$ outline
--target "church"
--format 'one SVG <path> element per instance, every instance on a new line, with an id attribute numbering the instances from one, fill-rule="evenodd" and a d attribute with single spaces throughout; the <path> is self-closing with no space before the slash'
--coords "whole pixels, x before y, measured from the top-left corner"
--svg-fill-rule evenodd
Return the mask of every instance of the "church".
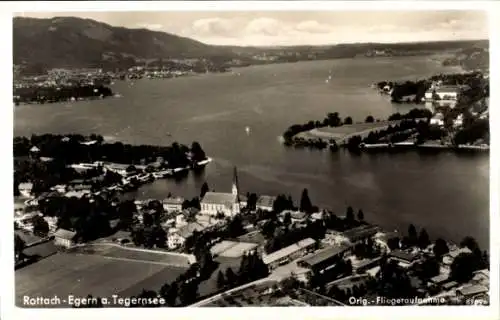
<path id="1" fill-rule="evenodd" d="M 227 217 L 231 217 L 235 215 L 240 213 L 241 207 L 246 206 L 246 202 L 245 197 L 239 194 L 239 188 L 237 174 L 237 170 L 235 166 L 233 176 L 232 193 L 207 192 L 200 203 L 201 205 L 201 213 L 204 214 L 215 216 L 219 213 L 223 214 Z"/>

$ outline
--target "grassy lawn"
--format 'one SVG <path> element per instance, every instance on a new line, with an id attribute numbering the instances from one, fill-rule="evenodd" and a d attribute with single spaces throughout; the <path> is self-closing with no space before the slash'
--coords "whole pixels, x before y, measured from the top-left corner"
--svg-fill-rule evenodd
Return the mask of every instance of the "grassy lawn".
<path id="1" fill-rule="evenodd" d="M 110 297 L 115 294 L 128 296 L 138 294 L 143 289 L 158 289 L 166 282 L 173 282 L 179 273 L 184 273 L 183 269 L 160 265 L 129 261 L 118 261 L 95 255 L 86 255 L 59 253 L 24 268 L 15 271 L 16 295 L 16 305 L 22 307 L 23 296 L 38 297 L 52 297 L 56 295 L 62 299 L 70 295 L 85 297 L 89 294 L 101 297 Z M 63 303 L 58 307 L 69 307 Z"/>
<path id="2" fill-rule="evenodd" d="M 74 251 L 77 252 L 101 256 L 111 258 L 139 260 L 145 262 L 171 264 L 172 266 L 185 267 L 189 267 L 188 259 L 181 255 L 175 254 L 171 254 L 165 251 L 145 251 L 123 248 L 114 245 L 98 244 L 93 245 L 80 248 L 75 248 Z"/>

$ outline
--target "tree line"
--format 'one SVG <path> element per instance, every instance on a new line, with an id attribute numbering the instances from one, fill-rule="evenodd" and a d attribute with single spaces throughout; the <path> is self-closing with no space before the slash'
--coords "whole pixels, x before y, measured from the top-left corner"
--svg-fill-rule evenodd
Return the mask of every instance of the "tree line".
<path id="1" fill-rule="evenodd" d="M 62 86 L 40 87 L 34 86 L 18 88 L 14 88 L 14 103 L 18 104 L 21 103 L 41 103 L 39 104 L 67 101 L 74 99 L 94 97 L 108 97 L 114 95 L 111 89 L 102 85 L 78 85 L 76 86 Z"/>

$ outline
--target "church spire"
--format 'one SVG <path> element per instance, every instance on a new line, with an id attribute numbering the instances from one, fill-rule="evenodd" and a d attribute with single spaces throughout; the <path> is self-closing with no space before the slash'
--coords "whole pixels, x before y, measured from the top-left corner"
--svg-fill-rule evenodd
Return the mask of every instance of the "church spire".
<path id="1" fill-rule="evenodd" d="M 239 195 L 239 186 L 238 182 L 237 169 L 235 165 L 233 173 L 233 175 L 232 194 L 238 197 Z"/>

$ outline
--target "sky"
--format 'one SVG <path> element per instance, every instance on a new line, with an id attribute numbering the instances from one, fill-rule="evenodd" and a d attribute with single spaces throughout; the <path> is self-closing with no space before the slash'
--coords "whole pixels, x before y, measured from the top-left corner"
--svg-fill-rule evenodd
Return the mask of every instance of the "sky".
<path id="1" fill-rule="evenodd" d="M 201 41 L 208 44 L 248 46 L 305 45 L 316 45 L 361 42 L 380 42 L 384 43 L 451 40 L 488 39 L 488 17 L 484 11 L 448 11 L 332 11 L 328 12 L 296 11 L 276 11 L 230 12 L 226 11 L 188 12 L 52 12 L 20 13 L 15 16 L 46 18 L 62 16 L 72 16 L 97 20 L 115 26 L 121 26 L 129 28 L 143 28 L 167 32 Z"/>

